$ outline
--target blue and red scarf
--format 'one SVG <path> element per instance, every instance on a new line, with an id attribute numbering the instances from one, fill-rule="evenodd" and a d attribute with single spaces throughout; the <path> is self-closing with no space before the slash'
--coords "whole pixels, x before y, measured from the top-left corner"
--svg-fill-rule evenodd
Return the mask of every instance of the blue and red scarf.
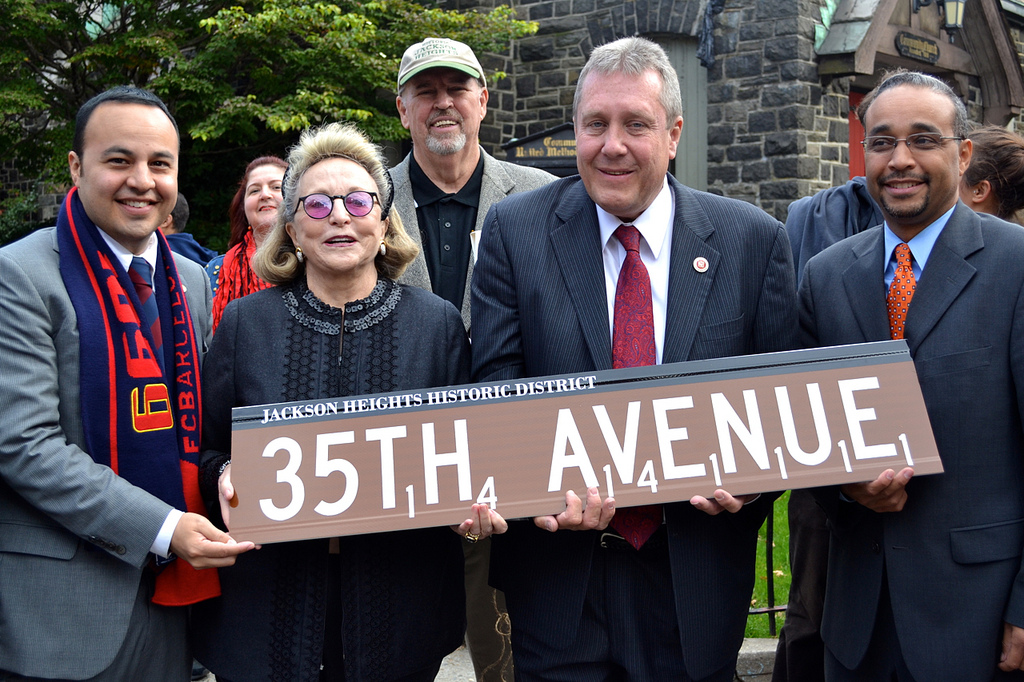
<path id="1" fill-rule="evenodd" d="M 159 247 L 153 286 L 161 320 L 163 364 L 167 376 L 154 355 L 154 340 L 149 326 L 140 324 L 141 305 L 130 278 L 85 212 L 75 187 L 68 194 L 59 213 L 56 230 L 60 252 L 60 273 L 77 315 L 80 344 L 80 385 L 81 407 L 87 450 L 96 462 L 110 467 L 116 474 L 178 509 L 206 515 L 198 485 L 198 461 L 201 427 L 200 361 L 191 316 L 171 252 L 164 237 L 157 231 Z M 196 571 L 184 560 L 173 560 L 158 573 L 153 603 L 171 606 L 186 605 L 220 595 L 216 571 Z"/>

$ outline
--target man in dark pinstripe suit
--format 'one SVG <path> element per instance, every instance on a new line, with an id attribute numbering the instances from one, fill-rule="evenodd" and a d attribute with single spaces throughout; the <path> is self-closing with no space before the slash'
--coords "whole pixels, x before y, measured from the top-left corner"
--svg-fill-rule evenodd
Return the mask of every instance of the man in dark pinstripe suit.
<path id="1" fill-rule="evenodd" d="M 640 234 L 639 257 L 649 275 L 656 362 L 675 362 L 791 349 L 797 324 L 794 276 L 790 247 L 782 225 L 752 205 L 685 188 L 667 173 L 683 127 L 678 80 L 662 49 L 650 41 L 630 37 L 596 49 L 580 75 L 574 106 L 580 176 L 563 179 L 538 190 L 509 197 L 489 210 L 472 285 L 474 379 L 481 381 L 611 369 L 617 280 L 627 252 L 614 235 L 621 224 L 633 225 Z M 608 526 L 616 512 L 613 498 L 602 500 L 596 487 L 581 497 L 568 492 L 563 514 L 516 523 L 493 549 L 492 584 L 506 591 L 518 680 L 732 680 L 752 588 L 756 533 L 770 507 L 770 498 L 734 497 L 719 489 L 714 496 L 663 506 L 655 533 L 637 550 Z"/>

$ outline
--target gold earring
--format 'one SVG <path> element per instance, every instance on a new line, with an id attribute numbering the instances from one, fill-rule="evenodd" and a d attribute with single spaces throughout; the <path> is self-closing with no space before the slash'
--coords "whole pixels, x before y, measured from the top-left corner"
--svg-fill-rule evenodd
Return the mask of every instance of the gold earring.
<path id="1" fill-rule="evenodd" d="M 296 246 L 295 248 L 295 252 L 297 259 L 299 263 L 303 263 L 304 261 L 304 256 L 302 251 L 300 247 Z"/>

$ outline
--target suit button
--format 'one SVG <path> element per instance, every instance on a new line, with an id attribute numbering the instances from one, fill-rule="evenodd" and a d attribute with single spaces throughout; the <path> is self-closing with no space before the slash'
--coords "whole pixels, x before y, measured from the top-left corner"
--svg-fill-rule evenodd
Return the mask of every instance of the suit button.
<path id="1" fill-rule="evenodd" d="M 114 550 L 118 555 L 122 555 L 126 554 L 126 549 L 125 547 L 121 545 L 117 545 Z"/>
<path id="2" fill-rule="evenodd" d="M 873 542 L 871 548 L 873 553 L 878 554 L 882 553 L 881 552 L 881 547 L 879 543 L 877 542 Z"/>

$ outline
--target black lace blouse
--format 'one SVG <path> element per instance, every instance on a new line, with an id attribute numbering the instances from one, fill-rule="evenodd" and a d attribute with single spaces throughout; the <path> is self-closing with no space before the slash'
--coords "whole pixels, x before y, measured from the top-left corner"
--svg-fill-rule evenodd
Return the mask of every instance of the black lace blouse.
<path id="1" fill-rule="evenodd" d="M 325 644 L 343 647 L 347 679 L 386 680 L 407 675 L 437 661 L 460 644 L 465 625 L 461 548 L 458 536 L 446 527 L 340 538 L 341 589 L 343 617 L 340 633 L 326 633 L 327 539 L 272 544 L 240 556 L 234 567 L 220 570 L 223 597 L 205 602 L 193 610 L 192 629 L 196 657 L 218 675 L 230 680 L 317 681 Z M 220 524 L 216 477 L 230 453 L 231 407 L 427 388 L 468 382 L 469 346 L 458 310 L 432 293 L 381 278 L 369 296 L 336 309 L 317 299 L 303 281 L 258 292 L 230 303 L 225 312 L 205 361 L 203 372 L 203 441 L 200 468 L 201 489 L 212 518 Z M 257 456 L 261 453 L 234 453 L 235 458 Z"/>

